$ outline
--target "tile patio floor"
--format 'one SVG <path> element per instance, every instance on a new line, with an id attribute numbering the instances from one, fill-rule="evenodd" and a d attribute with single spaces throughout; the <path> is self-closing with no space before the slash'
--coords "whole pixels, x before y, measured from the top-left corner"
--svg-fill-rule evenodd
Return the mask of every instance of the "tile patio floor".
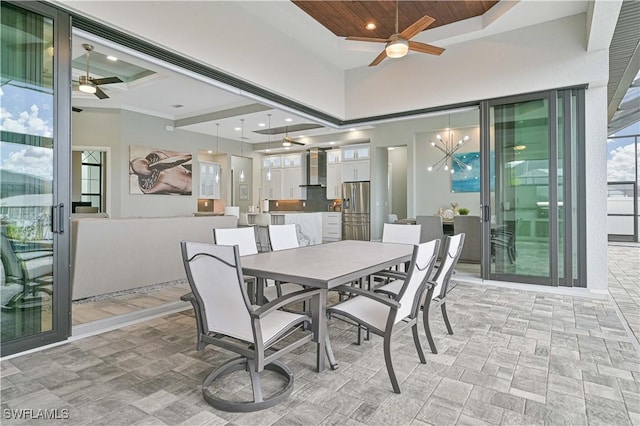
<path id="1" fill-rule="evenodd" d="M 1 405 L 4 425 L 29 423 L 5 418 L 8 409 L 67 409 L 70 419 L 56 421 L 60 424 L 148 425 L 181 424 L 190 425 L 259 424 L 420 425 L 487 424 L 528 425 L 547 424 L 640 425 L 640 359 L 636 344 L 618 317 L 613 301 L 459 283 L 448 296 L 449 313 L 455 335 L 447 335 L 439 311 L 432 312 L 432 326 L 440 354 L 432 355 L 423 339 L 428 364 L 418 362 L 409 329 L 397 336 L 392 347 L 395 367 L 403 394 L 394 395 L 385 370 L 380 339 L 374 338 L 360 346 L 354 344 L 355 332 L 348 324 L 330 320 L 330 333 L 339 369 L 318 374 L 313 371 L 315 352 L 311 343 L 285 359 L 297 378 L 293 395 L 277 407 L 255 413 L 243 414 L 219 412 L 205 404 L 198 389 L 206 372 L 233 356 L 211 347 L 200 353 L 195 350 L 195 322 L 189 310 L 1 362 Z M 627 322 L 633 330 L 637 311 L 621 299 L 626 291 L 637 306 L 640 275 L 637 262 L 640 247 L 610 250 L 610 285 L 621 312 L 631 312 Z M 248 389 L 228 380 L 224 392 L 241 394 Z"/>

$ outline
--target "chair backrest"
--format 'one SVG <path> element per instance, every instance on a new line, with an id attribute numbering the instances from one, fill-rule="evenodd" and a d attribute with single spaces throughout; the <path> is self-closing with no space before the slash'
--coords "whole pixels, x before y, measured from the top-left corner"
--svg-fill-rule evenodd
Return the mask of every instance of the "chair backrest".
<path id="1" fill-rule="evenodd" d="M 9 277 L 20 280 L 23 278 L 23 272 L 20 266 L 19 261 L 8 239 L 3 232 L 0 234 L 1 242 L 0 251 L 0 255 L 5 275 L 5 278 L 8 282 Z"/>
<path id="2" fill-rule="evenodd" d="M 418 312 L 424 289 L 432 271 L 438 255 L 440 243 L 439 239 L 424 243 L 415 245 L 414 246 L 413 252 L 408 274 L 398 295 L 397 300 L 401 305 L 396 316 L 396 323 L 409 316 L 413 318 Z"/>
<path id="3" fill-rule="evenodd" d="M 248 214 L 246 213 L 240 213 L 238 220 L 238 226 L 251 226 L 248 219 Z"/>
<path id="4" fill-rule="evenodd" d="M 398 219 L 398 218 L 397 214 L 388 214 L 385 223 L 387 223 L 394 224 Z"/>
<path id="5" fill-rule="evenodd" d="M 235 216 L 239 218 L 240 213 L 239 210 L 239 206 L 225 206 L 224 209 L 224 215 L 227 216 Z"/>
<path id="6" fill-rule="evenodd" d="M 269 213 L 260 213 L 255 216 L 255 225 L 258 226 L 268 227 L 271 223 L 271 214 Z"/>
<path id="7" fill-rule="evenodd" d="M 269 237 L 272 251 L 278 251 L 287 249 L 298 248 L 299 246 L 295 224 L 287 224 L 283 225 L 268 225 Z"/>
<path id="8" fill-rule="evenodd" d="M 479 216 L 454 216 L 454 231 L 456 234 L 461 233 L 465 233 L 465 241 L 460 258 L 461 261 L 480 263 L 481 258 L 482 244 L 481 236 L 482 226 Z"/>
<path id="9" fill-rule="evenodd" d="M 418 215 L 416 218 L 416 223 L 422 225 L 421 232 L 420 241 L 421 243 L 429 241 L 436 239 L 443 241 L 444 235 L 443 229 L 442 220 L 441 216 L 437 215 L 429 216 L 422 216 Z M 442 242 L 441 244 L 441 250 L 443 247 Z"/>
<path id="10" fill-rule="evenodd" d="M 433 280 L 436 284 L 436 286 L 433 293 L 434 297 L 438 296 L 444 298 L 448 289 L 449 281 L 454 271 L 455 266 L 460 258 L 465 242 L 465 233 L 460 233 L 446 238 L 441 261 L 440 266 Z"/>
<path id="11" fill-rule="evenodd" d="M 258 253 L 255 235 L 253 227 L 244 227 L 240 228 L 213 228 L 214 242 L 217 245 L 222 245 L 229 246 L 238 245 L 240 256 L 252 255 Z"/>
<path id="12" fill-rule="evenodd" d="M 204 327 L 203 334 L 220 333 L 250 342 L 254 342 L 252 323 L 250 315 L 251 305 L 243 282 L 239 251 L 237 246 L 221 246 L 181 241 L 181 246 L 183 262 L 191 290 L 200 307 L 201 323 Z"/>
<path id="13" fill-rule="evenodd" d="M 390 224 L 386 223 L 383 226 L 382 242 L 409 244 L 415 245 L 420 243 L 421 226 L 419 225 Z"/>

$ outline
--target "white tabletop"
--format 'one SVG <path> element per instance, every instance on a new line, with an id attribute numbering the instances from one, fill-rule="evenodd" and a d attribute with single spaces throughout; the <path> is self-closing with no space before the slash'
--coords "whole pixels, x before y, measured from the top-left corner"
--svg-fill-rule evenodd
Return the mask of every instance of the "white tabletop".
<path id="1" fill-rule="evenodd" d="M 344 240 L 331 243 L 275 252 L 268 252 L 255 255 L 242 257 L 241 261 L 244 274 L 259 277 L 289 282 L 293 282 L 318 288 L 329 289 L 355 280 L 394 265 L 409 261 L 412 254 L 413 246 L 409 245 L 364 241 Z"/>

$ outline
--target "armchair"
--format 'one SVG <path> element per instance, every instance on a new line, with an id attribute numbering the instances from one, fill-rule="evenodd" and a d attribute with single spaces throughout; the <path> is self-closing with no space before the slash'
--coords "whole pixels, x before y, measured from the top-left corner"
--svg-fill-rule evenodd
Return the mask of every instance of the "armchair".
<path id="1" fill-rule="evenodd" d="M 204 400 L 215 408 L 223 411 L 248 412 L 272 407 L 285 399 L 293 391 L 294 377 L 292 371 L 278 359 L 312 340 L 312 335 L 301 330 L 301 326 L 308 328 L 311 320 L 307 315 L 282 311 L 284 305 L 298 302 L 313 297 L 318 297 L 320 290 L 307 290 L 293 293 L 259 307 L 251 305 L 243 280 L 238 246 L 219 246 L 181 241 L 181 248 L 183 261 L 191 292 L 180 299 L 192 302 L 196 320 L 197 334 L 197 350 L 202 351 L 207 344 L 217 346 L 240 355 L 209 373 L 203 381 L 202 392 Z M 231 401 L 220 398 L 212 388 L 217 380 L 228 373 L 242 370 L 248 372 L 253 392 L 253 401 Z M 284 387 L 266 396 L 262 387 L 260 373 L 268 369 L 286 378 Z M 294 331 L 303 335 L 294 340 Z M 282 344 L 283 348 L 276 348 L 276 344 Z"/>
<path id="2" fill-rule="evenodd" d="M 417 320 L 421 300 L 427 287 L 432 290 L 435 283 L 427 282 L 437 257 L 440 242 L 435 240 L 424 244 L 415 245 L 408 273 L 403 280 L 396 298 L 392 298 L 359 288 L 344 286 L 339 286 L 335 290 L 353 293 L 355 297 L 350 298 L 327 309 L 327 313 L 353 323 L 383 337 L 384 357 L 387 370 L 394 392 L 400 394 L 400 388 L 393 368 L 391 356 L 391 339 L 399 324 L 406 322 L 412 327 L 414 343 L 421 363 L 427 363 L 418 337 Z"/>

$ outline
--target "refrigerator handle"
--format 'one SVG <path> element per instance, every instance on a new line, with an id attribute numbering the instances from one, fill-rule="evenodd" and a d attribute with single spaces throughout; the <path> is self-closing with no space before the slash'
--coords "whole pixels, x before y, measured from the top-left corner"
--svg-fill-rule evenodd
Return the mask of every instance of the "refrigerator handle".
<path id="1" fill-rule="evenodd" d="M 349 209 L 350 209 L 350 204 L 349 206 L 350 200 L 349 198 L 345 198 L 344 200 L 343 198 L 343 211 Z"/>

